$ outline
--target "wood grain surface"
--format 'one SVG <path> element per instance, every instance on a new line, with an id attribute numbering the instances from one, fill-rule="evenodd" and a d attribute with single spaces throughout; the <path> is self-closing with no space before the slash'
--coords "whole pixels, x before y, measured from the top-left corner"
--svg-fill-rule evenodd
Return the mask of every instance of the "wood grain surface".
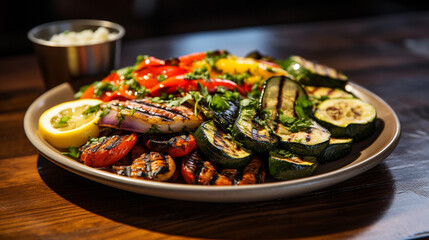
<path id="1" fill-rule="evenodd" d="M 205 203 L 164 199 L 127 192 L 93 182 L 62 169 L 40 155 L 27 139 L 23 129 L 23 118 L 26 110 L 33 101 L 45 91 L 35 55 L 12 56 L 0 60 L 0 239 L 204 239 L 208 238 L 225 239 L 416 239 L 429 237 L 429 13 L 423 12 L 353 20 L 270 26 L 211 32 L 206 32 L 132 41 L 123 43 L 121 66 L 133 64 L 138 54 L 154 55 L 160 58 L 167 58 L 198 51 L 225 49 L 236 55 L 243 55 L 256 49 L 277 58 L 285 58 L 292 54 L 304 56 L 341 70 L 353 81 L 372 91 L 389 103 L 398 115 L 402 125 L 402 137 L 395 151 L 379 165 L 358 176 L 331 187 L 291 198 L 249 203 Z"/>

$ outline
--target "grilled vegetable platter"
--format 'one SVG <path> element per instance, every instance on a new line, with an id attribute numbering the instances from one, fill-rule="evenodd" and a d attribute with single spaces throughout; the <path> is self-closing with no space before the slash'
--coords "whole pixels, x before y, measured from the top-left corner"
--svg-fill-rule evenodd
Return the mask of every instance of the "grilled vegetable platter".
<path id="1" fill-rule="evenodd" d="M 376 109 L 346 90 L 347 76 L 335 69 L 298 56 L 292 56 L 285 60 L 277 60 L 254 51 L 245 57 L 235 56 L 224 49 L 197 53 L 164 60 L 152 56 L 138 55 L 135 65 L 115 70 L 103 79 L 81 88 L 75 95 L 76 100 L 62 103 L 44 111 L 39 120 L 39 133 L 45 140 L 71 158 L 87 166 L 103 170 L 126 177 L 146 180 L 204 185 L 241 185 L 297 179 L 313 175 L 318 167 L 328 162 L 339 161 L 351 152 L 353 143 L 367 138 L 375 132 Z"/>

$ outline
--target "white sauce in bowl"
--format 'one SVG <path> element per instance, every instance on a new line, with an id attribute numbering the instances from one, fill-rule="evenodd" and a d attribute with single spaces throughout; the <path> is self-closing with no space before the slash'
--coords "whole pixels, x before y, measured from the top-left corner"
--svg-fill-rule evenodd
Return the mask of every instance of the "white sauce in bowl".
<path id="1" fill-rule="evenodd" d="M 90 44 L 99 43 L 115 39 L 118 33 L 109 33 L 108 29 L 104 27 L 100 27 L 94 31 L 89 29 L 79 32 L 69 31 L 65 31 L 61 33 L 53 35 L 50 40 L 51 41 L 57 44 L 62 45 Z"/>

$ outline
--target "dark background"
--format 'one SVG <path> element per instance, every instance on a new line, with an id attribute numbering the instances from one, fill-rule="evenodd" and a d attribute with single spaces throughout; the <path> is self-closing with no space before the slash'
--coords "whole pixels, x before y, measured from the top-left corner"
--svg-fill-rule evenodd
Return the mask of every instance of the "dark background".
<path id="1" fill-rule="evenodd" d="M 293 1 L 287 0 L 283 1 L 267 0 L 254 1 L 232 0 L 203 1 L 191 0 L 124 0 L 120 1 L 98 0 L 54 0 L 20 1 L 4 1 L 0 18 L 0 57 L 32 52 L 32 47 L 26 35 L 31 28 L 39 24 L 51 21 L 81 18 L 102 19 L 116 22 L 124 26 L 127 32 L 123 41 L 191 32 L 277 24 L 282 24 L 340 19 L 349 19 L 387 14 L 424 11 L 429 9 L 429 4 L 424 1 L 350 1 Z"/>

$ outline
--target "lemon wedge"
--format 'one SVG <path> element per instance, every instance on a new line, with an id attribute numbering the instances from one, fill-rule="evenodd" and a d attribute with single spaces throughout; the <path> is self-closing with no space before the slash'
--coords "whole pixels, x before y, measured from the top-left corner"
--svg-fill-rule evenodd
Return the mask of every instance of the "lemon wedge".
<path id="1" fill-rule="evenodd" d="M 81 146 L 86 143 L 89 137 L 97 137 L 99 134 L 99 129 L 98 124 L 100 113 L 98 106 L 103 101 L 96 99 L 83 99 L 73 101 L 65 102 L 55 106 L 45 111 L 39 119 L 39 131 L 42 137 L 52 145 L 57 148 L 64 149 L 72 146 L 77 147 Z"/>

